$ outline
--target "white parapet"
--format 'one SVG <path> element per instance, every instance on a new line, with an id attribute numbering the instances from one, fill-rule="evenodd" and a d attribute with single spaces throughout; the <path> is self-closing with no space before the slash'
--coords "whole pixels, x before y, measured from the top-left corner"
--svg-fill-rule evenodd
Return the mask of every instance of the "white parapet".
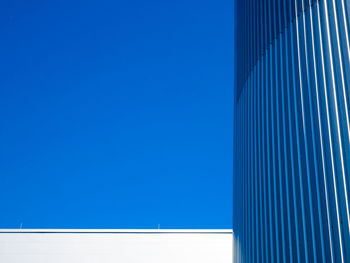
<path id="1" fill-rule="evenodd" d="M 3 229 L 0 232 L 0 263 L 76 263 L 82 262 L 87 263 L 103 263 L 107 262 L 130 263 L 191 263 L 197 262 L 204 263 L 232 263 L 232 230 L 226 230 L 137 230 L 103 230 L 81 229 L 77 230 L 73 229 L 27 229 L 23 230 Z"/>

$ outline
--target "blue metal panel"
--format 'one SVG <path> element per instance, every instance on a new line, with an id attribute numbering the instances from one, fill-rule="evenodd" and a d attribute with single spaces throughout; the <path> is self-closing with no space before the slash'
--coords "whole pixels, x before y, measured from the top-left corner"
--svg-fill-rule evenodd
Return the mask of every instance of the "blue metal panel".
<path id="1" fill-rule="evenodd" d="M 236 0 L 236 60 L 235 125 L 234 222 L 236 262 L 350 262 L 350 192 L 350 4 L 350 0 Z"/>

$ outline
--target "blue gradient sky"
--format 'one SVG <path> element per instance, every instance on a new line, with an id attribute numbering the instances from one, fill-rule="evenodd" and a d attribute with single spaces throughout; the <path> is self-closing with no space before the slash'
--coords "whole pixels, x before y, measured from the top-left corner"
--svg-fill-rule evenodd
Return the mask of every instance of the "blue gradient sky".
<path id="1" fill-rule="evenodd" d="M 158 223 L 163 228 L 231 228 L 232 222 L 233 52 L 233 1 L 225 0 L 212 1 L 184 0 L 158 1 L 154 0 L 108 1 L 33 1 L 5 0 L 0 3 L 0 194 L 0 228 L 18 228 L 22 222 L 24 228 L 157 228 Z"/>

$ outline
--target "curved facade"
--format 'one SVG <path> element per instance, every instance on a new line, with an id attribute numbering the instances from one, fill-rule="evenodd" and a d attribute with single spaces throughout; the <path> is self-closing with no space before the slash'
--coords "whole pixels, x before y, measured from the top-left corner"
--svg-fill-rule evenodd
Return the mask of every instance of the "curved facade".
<path id="1" fill-rule="evenodd" d="M 350 163 L 350 22 L 350 0 L 236 0 L 235 12 L 236 24 L 235 146 L 234 203 L 235 262 L 350 262 L 350 217 L 349 213 Z"/>

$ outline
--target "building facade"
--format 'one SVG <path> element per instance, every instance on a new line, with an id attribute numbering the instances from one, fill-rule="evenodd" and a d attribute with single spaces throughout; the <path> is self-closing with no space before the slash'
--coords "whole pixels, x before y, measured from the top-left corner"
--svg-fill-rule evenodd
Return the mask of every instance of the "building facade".
<path id="1" fill-rule="evenodd" d="M 233 223 L 235 258 L 236 262 L 350 262 L 350 217 L 349 213 L 350 163 L 350 15 L 350 0 L 236 0 L 235 11 L 236 42 L 235 105 L 235 128 L 234 219 Z"/>
<path id="2" fill-rule="evenodd" d="M 0 229 L 0 262 L 5 263 L 99 263 L 189 263 L 197 262 L 206 263 L 232 263 L 232 230 L 200 230 L 162 229 L 156 230 L 126 229 L 122 230 L 114 229 L 78 229 Z"/>

